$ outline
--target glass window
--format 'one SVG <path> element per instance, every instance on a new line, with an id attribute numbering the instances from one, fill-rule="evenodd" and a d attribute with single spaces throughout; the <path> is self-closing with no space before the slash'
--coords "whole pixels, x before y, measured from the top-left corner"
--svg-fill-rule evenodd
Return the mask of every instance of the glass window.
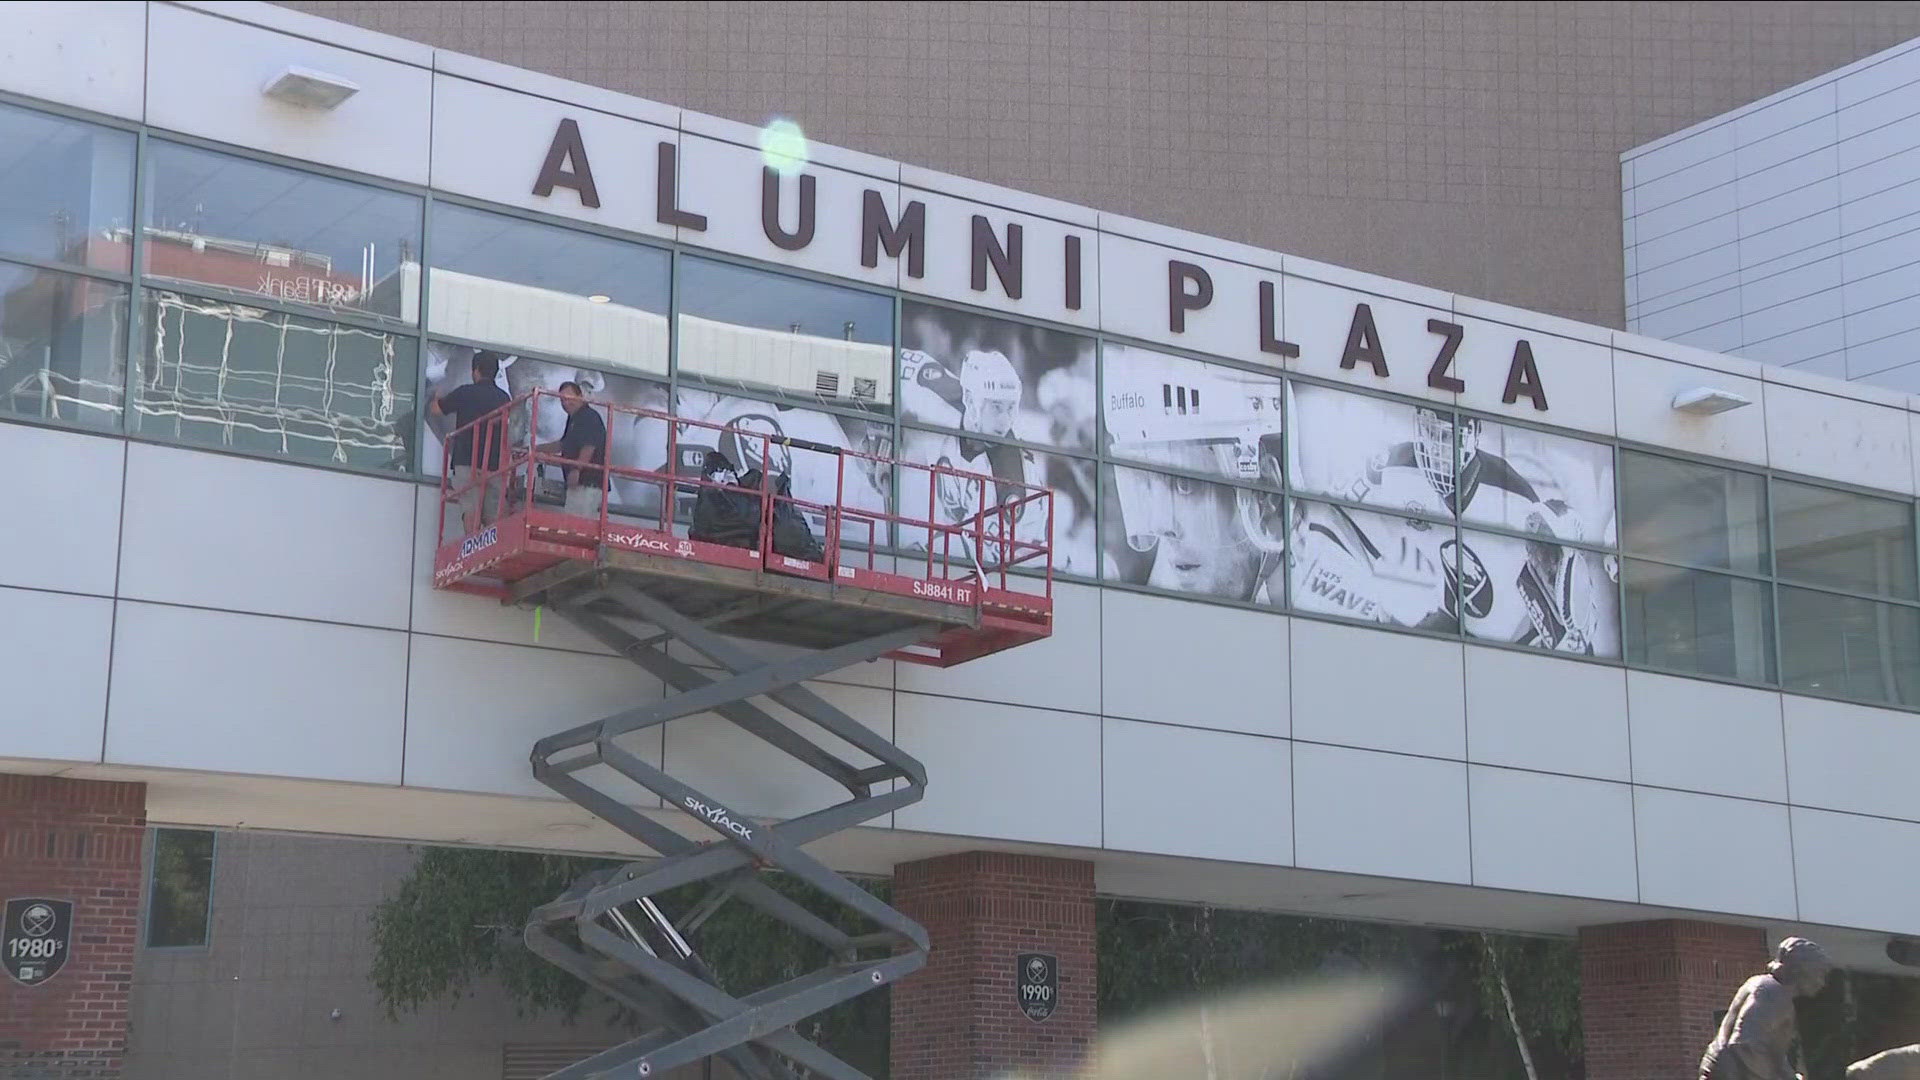
<path id="1" fill-rule="evenodd" d="M 1771 586 L 1764 582 L 1628 559 L 1623 561 L 1625 603 L 1624 626 L 1626 660 L 1634 665 L 1757 683 L 1773 682 Z"/>
<path id="2" fill-rule="evenodd" d="M 708 451 L 723 453 L 739 472 L 767 469 L 790 476 L 791 493 L 818 537 L 826 536 L 825 506 L 839 505 L 851 510 L 885 514 L 890 504 L 892 469 L 868 458 L 847 457 L 844 472 L 839 450 L 889 457 L 892 437 L 890 421 L 831 413 L 733 395 L 683 384 L 677 388 L 674 413 L 681 421 L 674 446 L 680 475 L 699 476 Z M 842 542 L 861 547 L 890 543 L 888 523 L 856 514 L 848 516 Z M 684 488 L 679 494 L 681 520 L 689 520 L 696 491 Z M 792 440 L 792 445 L 780 445 L 759 435 L 769 435 Z"/>
<path id="3" fill-rule="evenodd" d="M 0 104 L 0 252 L 124 273 L 130 269 L 130 236 L 135 135 L 130 133 Z"/>
<path id="4" fill-rule="evenodd" d="M 1469 637 L 1579 655 L 1616 659 L 1620 656 L 1618 598 L 1613 567 L 1617 564 L 1610 555 L 1552 542 L 1551 537 L 1527 538 L 1463 531 L 1458 558 L 1460 564 L 1458 605 Z"/>
<path id="5" fill-rule="evenodd" d="M 949 473 L 941 476 L 924 469 L 900 469 L 900 516 L 954 525 L 972 520 L 984 508 L 1032 494 L 1028 486 L 1053 488 L 1052 510 L 1053 564 L 1055 571 L 1093 577 L 1099 573 L 1094 529 L 1095 477 L 1092 461 L 1034 451 L 1013 445 L 979 442 L 950 433 L 907 429 L 901 433 L 900 460 L 1000 480 L 989 493 L 981 483 Z M 1020 540 L 1036 539 L 1046 534 L 1046 500 L 1023 501 L 1014 536 Z M 899 543 L 907 550 L 926 550 L 927 531 L 903 527 Z M 997 564 L 994 550 L 978 553 L 954 549 L 952 559 L 979 558 L 985 566 Z"/>
<path id="6" fill-rule="evenodd" d="M 1459 421 L 1457 494 L 1454 500 L 1464 522 L 1498 526 L 1528 534 L 1545 533 L 1564 541 L 1612 547 L 1615 541 L 1615 488 L 1613 447 L 1463 415 Z"/>
<path id="7" fill-rule="evenodd" d="M 890 410 L 892 405 L 893 301 L 891 297 L 701 258 L 681 257 L 678 266 L 678 363 L 682 372 L 846 406 Z"/>
<path id="8" fill-rule="evenodd" d="M 1090 452 L 1094 449 L 1095 347 L 1092 338 L 973 313 L 906 301 L 901 310 L 901 413 L 908 422 L 963 431 L 978 437 L 1014 439 L 1072 451 Z"/>
<path id="9" fill-rule="evenodd" d="M 671 255 L 665 250 L 443 203 L 432 205 L 433 239 L 429 328 L 435 333 L 486 343 L 508 353 L 521 350 L 582 359 L 653 374 L 667 373 Z"/>
<path id="10" fill-rule="evenodd" d="M 145 943 L 152 948 L 205 946 L 208 940 L 215 833 L 208 830 L 154 829 Z"/>
<path id="11" fill-rule="evenodd" d="M 417 317 L 422 200 L 416 196 L 206 150 L 155 140 L 149 142 L 145 168 L 143 274 L 162 281 L 205 285 L 292 303 L 411 321 Z"/>
<path id="12" fill-rule="evenodd" d="M 1920 609 L 1784 586 L 1779 588 L 1781 679 L 1784 689 L 1869 702 L 1913 707 L 1920 704 Z"/>
<path id="13" fill-rule="evenodd" d="M 1759 475 L 1625 450 L 1621 451 L 1622 548 L 1626 552 L 1704 568 L 1719 568 L 1762 574 L 1767 572 L 1767 517 L 1763 479 Z"/>
<path id="14" fill-rule="evenodd" d="M 1457 632 L 1455 555 L 1458 549 L 1454 526 L 1297 499 L 1290 500 L 1289 551 L 1291 603 L 1297 610 L 1363 620 L 1391 626 Z"/>
<path id="15" fill-rule="evenodd" d="M 122 404 L 128 307 L 127 287 L 101 280 L 0 262 L 0 412 L 96 426 L 117 426 Z"/>
<path id="16" fill-rule="evenodd" d="M 1454 416 L 1451 411 L 1379 399 L 1309 384 L 1291 383 L 1289 397 L 1289 475 L 1295 490 L 1448 518 L 1454 513 Z"/>
<path id="17" fill-rule="evenodd" d="M 405 470 L 414 457 L 409 444 L 416 422 L 412 414 L 417 359 L 413 340 L 382 332 L 322 322 L 232 303 L 149 289 L 144 296 L 135 408 L 139 431 L 249 453 L 377 469 Z"/>
<path id="18" fill-rule="evenodd" d="M 568 364 L 494 351 L 500 365 L 494 383 L 512 399 L 540 390 L 557 392 L 562 383 L 575 382 L 589 400 L 636 409 L 669 411 L 665 383 Z M 627 412 L 613 412 L 608 427 L 607 461 L 617 469 L 663 471 L 667 450 L 666 422 Z M 473 380 L 473 359 L 480 349 L 444 342 L 429 342 L 426 353 L 426 383 L 429 402 Z M 610 509 L 614 514 L 658 518 L 660 485 L 617 473 L 612 477 Z M 528 421 L 537 425 L 531 441 L 545 443 L 559 440 L 567 422 L 557 397 L 542 397 L 537 415 L 520 414 L 509 426 L 507 436 L 513 446 L 529 444 Z M 420 458 L 422 470 L 439 476 L 444 464 L 444 440 L 453 433 L 454 418 L 425 409 Z"/>
<path id="19" fill-rule="evenodd" d="M 1103 385 L 1102 415 L 1110 457 L 1219 477 L 1223 480 L 1279 488 L 1281 479 L 1284 391 L 1281 379 L 1117 343 L 1102 345 Z"/>
<path id="20" fill-rule="evenodd" d="M 1916 596 L 1913 504 L 1776 479 L 1772 486 L 1776 570 L 1781 579 L 1912 600 Z"/>
<path id="21" fill-rule="evenodd" d="M 1108 464 L 1105 469 L 1102 557 L 1108 579 L 1185 593 L 1280 606 L 1284 599 L 1284 514 L 1280 494 Z"/>

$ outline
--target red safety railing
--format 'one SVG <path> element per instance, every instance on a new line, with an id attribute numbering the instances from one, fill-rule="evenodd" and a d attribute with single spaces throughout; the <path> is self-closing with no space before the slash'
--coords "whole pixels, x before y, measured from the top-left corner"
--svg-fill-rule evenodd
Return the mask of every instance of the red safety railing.
<path id="1" fill-rule="evenodd" d="M 914 589 L 912 582 L 978 582 L 989 604 L 1019 596 L 1052 599 L 1053 492 L 1048 487 L 933 464 L 926 465 L 665 411 L 592 401 L 578 407 L 594 409 L 606 425 L 610 447 L 617 429 L 630 446 L 648 424 L 658 437 L 664 428 L 665 459 L 656 467 L 571 460 L 559 452 L 558 441 L 536 443 L 538 411 L 558 393 L 536 390 L 450 433 L 441 489 L 436 584 L 456 588 L 459 580 L 487 569 L 499 570 L 530 544 L 601 545 L 971 602 L 971 591 Z M 734 510 L 736 526 L 750 509 L 755 526 L 744 542 L 702 534 L 694 511 L 708 495 L 710 507 Z M 730 461 L 731 469 L 711 469 L 682 455 L 689 446 L 730 446 L 757 461 Z M 795 476 L 807 475 L 809 492 L 832 498 L 803 498 L 790 490 Z M 867 499 L 849 497 L 849 477 L 865 478 Z M 456 466 L 454 448 L 471 441 L 466 467 Z M 918 509 L 918 485 L 926 485 L 925 516 L 905 512 Z M 915 507 L 899 506 L 899 491 L 915 491 Z M 580 469 L 598 472 L 598 482 L 578 483 Z"/>

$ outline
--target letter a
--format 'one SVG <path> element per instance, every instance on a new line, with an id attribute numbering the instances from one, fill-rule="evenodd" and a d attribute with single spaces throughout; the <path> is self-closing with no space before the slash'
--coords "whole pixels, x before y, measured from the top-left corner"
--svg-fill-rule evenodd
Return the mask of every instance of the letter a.
<path id="1" fill-rule="evenodd" d="M 1512 404 L 1521 396 L 1527 397 L 1537 411 L 1546 411 L 1548 407 L 1545 393 L 1529 342 L 1522 338 L 1516 344 L 1502 398 L 1503 403 Z"/>
<path id="2" fill-rule="evenodd" d="M 576 190 L 582 206 L 598 209 L 601 205 L 577 122 L 570 118 L 563 118 L 560 123 L 535 183 L 532 194 L 548 198 L 557 186 Z"/>
<path id="3" fill-rule="evenodd" d="M 1378 377 L 1388 377 L 1388 366 L 1369 304 L 1361 303 L 1356 305 L 1340 367 L 1350 370 L 1360 363 L 1366 363 Z"/>

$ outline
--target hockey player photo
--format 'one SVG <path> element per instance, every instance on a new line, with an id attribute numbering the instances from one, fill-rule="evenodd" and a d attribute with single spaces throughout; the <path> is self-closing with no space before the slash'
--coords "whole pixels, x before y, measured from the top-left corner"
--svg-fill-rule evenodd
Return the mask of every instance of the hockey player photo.
<path id="1" fill-rule="evenodd" d="M 708 451 L 719 451 L 741 475 L 755 470 L 791 477 L 791 493 L 817 538 L 825 539 L 825 506 L 838 505 L 848 510 L 884 513 L 888 508 L 892 471 L 871 458 L 848 455 L 843 477 L 840 451 L 861 450 L 884 457 L 890 423 L 779 404 L 683 385 L 678 388 L 675 413 L 683 422 L 675 442 L 677 475 L 699 477 Z M 842 544 L 857 547 L 888 545 L 888 523 L 850 514 L 842 531 Z M 684 487 L 679 494 L 681 519 L 685 521 L 696 491 Z M 665 442 L 644 460 L 664 462 Z"/>
<path id="2" fill-rule="evenodd" d="M 902 305 L 900 416 L 910 425 L 958 430 L 983 439 L 1012 439 L 1068 451 L 1091 452 L 1094 445 L 1094 342 L 1087 337 L 909 301 Z"/>
<path id="3" fill-rule="evenodd" d="M 667 410 L 667 387 L 654 381 L 499 352 L 500 368 L 495 383 L 513 399 L 539 390 L 554 392 L 564 382 L 576 382 L 589 402 L 605 402 L 638 409 Z M 603 418 L 609 418 L 607 458 L 610 465 L 627 468 L 657 468 L 665 456 L 665 423 L 644 417 L 603 410 Z M 477 348 L 434 342 L 426 349 L 428 401 L 466 381 Z M 536 413 L 530 416 L 523 411 L 509 424 L 508 439 L 515 446 L 559 440 L 567 421 L 557 396 L 543 396 Z M 610 480 L 610 512 L 630 516 L 658 516 L 660 485 L 614 474 Z M 439 472 L 443 458 L 443 442 L 450 434 L 451 418 L 428 416 L 422 440 L 422 465 L 430 475 Z"/>
<path id="4" fill-rule="evenodd" d="M 1093 574 L 1090 528 L 1093 487 L 1090 465 L 1051 458 L 1003 439 L 1091 452 L 1093 439 L 1094 347 L 1091 338 L 908 301 L 903 307 L 899 410 L 904 421 L 922 428 L 902 430 L 901 460 L 936 467 L 942 471 L 902 470 L 902 513 L 958 526 L 993 508 L 1008 505 L 1011 522 L 993 516 L 992 528 L 1017 540 L 1035 541 L 1046 534 L 1045 504 L 1025 499 L 1038 486 L 1055 487 L 1054 568 L 1066 572 Z M 986 569 L 1025 552 L 988 541 L 964 552 Z M 927 548 L 926 530 L 907 529 L 901 543 L 910 550 Z M 991 486 L 970 476 L 993 477 Z"/>
<path id="5" fill-rule="evenodd" d="M 1519 465 L 1487 446 L 1486 432 L 1495 431 L 1491 445 L 1505 445 L 1509 429 L 1437 408 L 1370 401 L 1317 386 L 1295 385 L 1290 402 L 1296 484 L 1383 509 L 1381 514 L 1303 500 L 1294 504 L 1291 553 L 1293 600 L 1299 608 L 1396 625 L 1448 630 L 1462 626 L 1471 637 L 1589 655 L 1618 655 L 1618 638 L 1613 559 L 1568 545 L 1570 541 L 1603 541 L 1611 519 L 1611 466 L 1549 469 L 1547 454 L 1527 453 Z M 1376 446 L 1356 475 L 1342 481 L 1328 462 L 1352 462 L 1362 433 Z M 1454 530 L 1454 518 L 1494 523 L 1529 535 L 1523 538 Z M 1587 504 L 1578 510 L 1561 495 L 1577 490 Z M 1373 418 L 1368 426 L 1353 423 L 1359 415 Z"/>
<path id="6" fill-rule="evenodd" d="M 1142 349 L 1110 344 L 1104 350 L 1103 412 L 1110 456 L 1233 482 L 1216 484 L 1193 476 L 1118 465 L 1109 467 L 1103 550 L 1108 578 L 1180 592 L 1272 605 L 1283 602 L 1282 570 L 1285 527 L 1280 496 L 1284 394 L 1279 379 Z"/>

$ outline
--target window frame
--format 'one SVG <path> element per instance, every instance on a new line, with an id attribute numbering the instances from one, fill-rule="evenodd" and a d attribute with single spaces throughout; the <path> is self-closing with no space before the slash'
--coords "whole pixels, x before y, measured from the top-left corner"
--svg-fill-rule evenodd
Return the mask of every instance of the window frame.
<path id="1" fill-rule="evenodd" d="M 205 954 L 213 947 L 215 895 L 222 846 L 219 829 L 184 826 L 153 825 L 147 830 L 142 869 L 142 884 L 137 944 L 141 951 L 178 955 Z M 196 944 L 170 945 L 156 945 L 151 943 L 157 865 L 160 837 L 162 832 L 205 833 L 211 838 L 208 860 L 207 901 L 200 942 Z"/>

